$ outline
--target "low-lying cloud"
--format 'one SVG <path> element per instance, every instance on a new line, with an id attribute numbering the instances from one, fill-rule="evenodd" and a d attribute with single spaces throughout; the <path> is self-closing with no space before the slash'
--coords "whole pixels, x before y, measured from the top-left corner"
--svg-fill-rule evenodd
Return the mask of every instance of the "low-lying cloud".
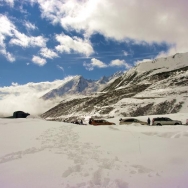
<path id="1" fill-rule="evenodd" d="M 48 100 L 44 101 L 46 100 L 41 99 L 41 95 L 42 96 L 53 89 L 58 87 L 70 79 L 72 79 L 72 75 L 62 80 L 57 80 L 53 82 L 30 83 L 23 85 L 18 85 L 15 83 L 11 84 L 13 86 L 0 88 L 0 116 L 10 116 L 12 115 L 14 111 L 24 111 L 29 113 L 32 115 L 38 115 L 48 110 L 60 102 L 61 99 L 56 98 L 52 101 Z"/>

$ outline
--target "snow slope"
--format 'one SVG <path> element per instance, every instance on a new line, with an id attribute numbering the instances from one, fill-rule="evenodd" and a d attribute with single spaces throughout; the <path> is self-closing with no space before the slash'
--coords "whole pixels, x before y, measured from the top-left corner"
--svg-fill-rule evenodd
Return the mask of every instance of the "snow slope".
<path id="1" fill-rule="evenodd" d="M 138 65 L 131 69 L 126 73 L 131 74 L 133 73 L 131 72 L 137 71 L 139 75 L 140 74 L 144 72 L 151 71 L 152 71 L 151 74 L 147 75 L 150 76 L 159 73 L 164 72 L 168 72 L 173 70 L 182 68 L 188 66 L 188 53 L 178 53 L 174 55 L 164 58 L 159 58 L 152 61 L 148 61 L 139 63 Z"/>
<path id="2" fill-rule="evenodd" d="M 69 101 L 64 101 L 50 109 L 41 115 L 43 118 L 62 119 L 69 120 L 71 116 L 78 117 L 83 113 L 86 115 L 99 116 L 103 117 L 108 115 L 113 116 L 119 116 L 121 115 L 125 117 L 130 116 L 136 116 L 158 114 L 168 114 L 180 112 L 187 112 L 188 108 L 188 60 L 188 53 L 183 53 L 165 58 L 161 58 L 151 61 L 143 62 L 132 68 L 108 84 L 101 91 L 89 96 L 83 100 L 73 99 Z"/>
<path id="3" fill-rule="evenodd" d="M 5 188 L 75 188 L 159 188 L 184 188 L 188 187 L 188 181 L 187 177 L 188 171 L 188 159 L 187 155 L 188 151 L 187 147 L 188 137 L 188 126 L 181 125 L 177 126 L 143 126 L 135 124 L 129 125 L 118 125 L 118 120 L 120 117 L 113 118 L 107 120 L 117 123 L 113 126 L 102 126 L 78 125 L 61 122 L 46 121 L 45 120 L 29 117 L 26 119 L 0 119 L 0 187 Z M 188 118 L 188 113 L 177 114 L 168 115 L 168 117 L 184 121 Z M 145 121 L 148 116 L 137 117 Z"/>

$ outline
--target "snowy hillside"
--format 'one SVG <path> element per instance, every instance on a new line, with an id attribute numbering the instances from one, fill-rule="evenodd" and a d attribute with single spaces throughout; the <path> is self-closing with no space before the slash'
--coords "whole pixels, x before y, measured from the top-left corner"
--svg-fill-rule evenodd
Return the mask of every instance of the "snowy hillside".
<path id="1" fill-rule="evenodd" d="M 43 118 L 62 119 L 68 119 L 72 116 L 78 116 L 83 113 L 87 115 L 100 116 L 115 116 L 119 115 L 127 117 L 128 116 L 137 116 L 150 114 L 165 114 L 181 112 L 187 112 L 188 108 L 188 52 L 183 54 L 178 54 L 166 58 L 162 58 L 151 61 L 141 63 L 131 69 L 110 83 L 101 91 L 92 96 L 80 99 L 75 99 L 62 102 L 42 115 Z"/>
<path id="2" fill-rule="evenodd" d="M 171 78 L 176 74 L 186 74 L 186 73 L 188 69 L 188 53 L 183 53 L 185 54 L 176 54 L 172 56 L 166 58 L 162 58 L 156 59 L 152 61 L 141 62 L 134 67 L 127 71 L 121 78 L 121 79 L 116 82 L 108 87 L 104 89 L 104 91 L 108 91 L 108 89 L 119 89 L 123 87 L 127 87 L 132 84 L 152 84 L 156 82 L 161 80 L 165 80 L 167 77 Z M 182 82 L 181 77 L 178 81 Z"/>
<path id="3" fill-rule="evenodd" d="M 62 97 L 63 95 L 67 95 L 84 94 L 84 95 L 91 94 L 93 92 L 97 91 L 97 84 L 96 86 L 95 81 L 85 79 L 81 76 L 74 76 L 73 78 L 69 80 L 65 83 L 64 83 L 57 88 L 54 89 L 48 92 L 44 95 L 41 97 L 46 100 L 48 99 L 52 99 L 58 97 Z"/>

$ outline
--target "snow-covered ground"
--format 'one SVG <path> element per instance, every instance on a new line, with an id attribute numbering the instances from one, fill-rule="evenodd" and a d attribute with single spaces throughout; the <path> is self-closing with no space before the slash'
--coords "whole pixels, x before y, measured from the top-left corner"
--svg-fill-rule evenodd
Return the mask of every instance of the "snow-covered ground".
<path id="1" fill-rule="evenodd" d="M 184 188 L 188 187 L 188 149 L 187 145 L 188 141 L 188 126 L 183 125 L 173 126 L 145 126 L 133 124 L 131 125 L 119 125 L 119 116 L 108 120 L 116 123 L 116 125 L 110 126 L 102 126 L 78 125 L 61 122 L 46 121 L 41 119 L 29 117 L 26 119 L 0 119 L 0 188 L 61 188 L 120 188 Z M 184 124 L 188 117 L 188 113 L 180 113 L 182 114 L 162 115 L 164 116 L 183 121 Z M 148 117 L 137 117 L 146 121 Z"/>

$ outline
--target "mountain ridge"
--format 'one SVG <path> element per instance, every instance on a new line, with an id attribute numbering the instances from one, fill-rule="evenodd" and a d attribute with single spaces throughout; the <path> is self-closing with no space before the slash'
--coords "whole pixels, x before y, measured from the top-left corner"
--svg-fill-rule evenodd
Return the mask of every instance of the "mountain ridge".
<path id="1" fill-rule="evenodd" d="M 119 71 L 108 77 L 107 76 L 103 76 L 101 79 L 97 80 L 89 80 L 84 78 L 83 76 L 79 75 L 74 76 L 69 80 L 56 88 L 49 91 L 40 98 L 45 99 L 43 100 L 53 99 L 57 97 L 63 97 L 67 95 L 77 95 L 86 96 L 99 91 L 106 86 L 106 84 L 114 79 L 124 73 Z"/>
<path id="2" fill-rule="evenodd" d="M 188 93 L 187 89 L 188 83 L 188 53 L 178 54 L 166 58 L 162 58 L 151 61 L 140 63 L 117 78 L 95 95 L 88 96 L 81 99 L 75 99 L 63 102 L 41 115 L 42 118 L 68 120 L 73 117 L 78 117 L 82 115 L 95 116 L 110 116 L 119 115 L 124 117 L 131 116 L 147 115 L 148 114 L 176 113 L 182 111 L 187 111 L 188 107 Z"/>

